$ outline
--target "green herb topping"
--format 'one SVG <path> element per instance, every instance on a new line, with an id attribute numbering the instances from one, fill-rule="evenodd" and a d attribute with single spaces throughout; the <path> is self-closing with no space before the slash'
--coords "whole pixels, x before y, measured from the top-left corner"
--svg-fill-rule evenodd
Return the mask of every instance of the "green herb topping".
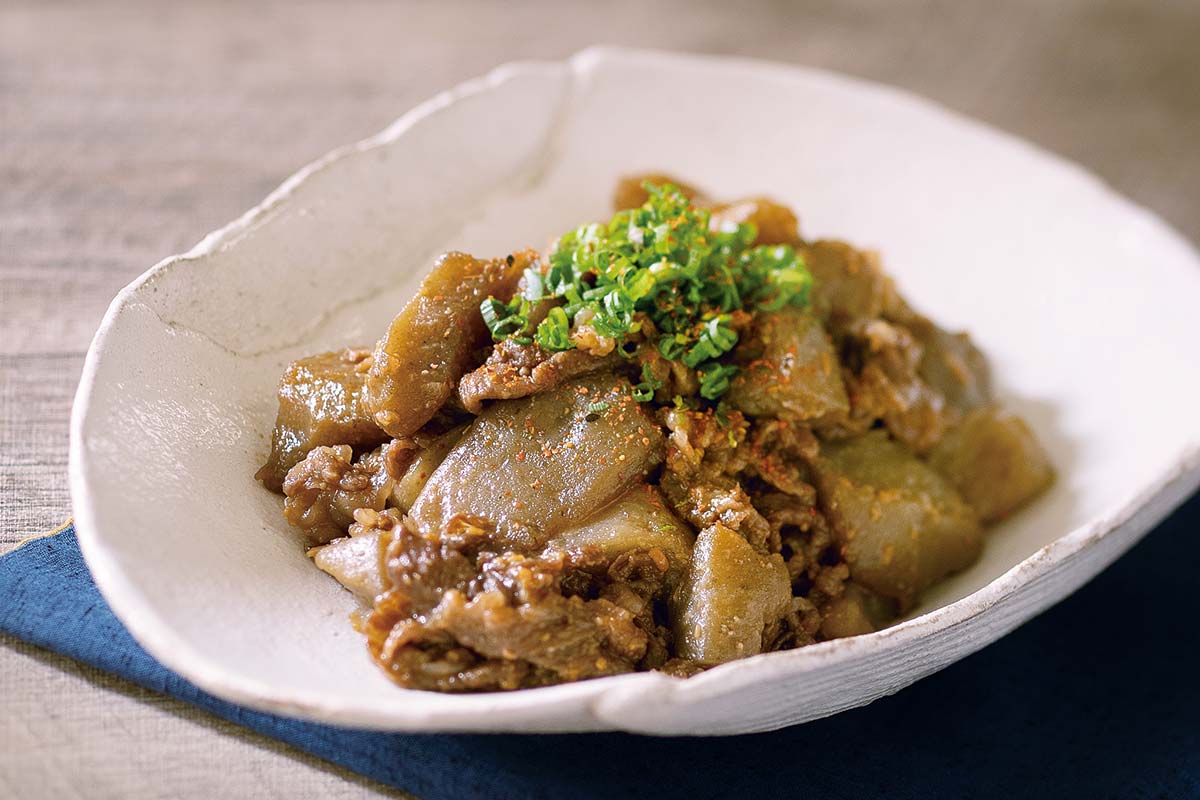
<path id="1" fill-rule="evenodd" d="M 650 197 L 642 207 L 619 212 L 606 224 L 590 223 L 560 237 L 545 266 L 524 272 L 524 290 L 507 303 L 489 297 L 480 305 L 483 318 L 494 338 L 533 342 L 552 352 L 575 348 L 571 337 L 573 320 L 584 320 L 598 335 L 622 341 L 642 331 L 642 318 L 653 322 L 658 353 L 695 371 L 703 398 L 714 401 L 727 391 L 738 367 L 720 360 L 738 344 L 738 332 L 731 327 L 732 312 L 776 311 L 788 305 L 807 306 L 812 279 L 801 257 L 789 245 L 751 246 L 758 232 L 752 223 L 712 225 L 710 211 L 694 207 L 677 186 L 643 184 Z M 661 385 L 643 366 L 642 382 L 634 388 L 635 399 L 649 401 Z M 560 301 L 531 332 L 529 316 L 535 305 L 546 300 Z"/>

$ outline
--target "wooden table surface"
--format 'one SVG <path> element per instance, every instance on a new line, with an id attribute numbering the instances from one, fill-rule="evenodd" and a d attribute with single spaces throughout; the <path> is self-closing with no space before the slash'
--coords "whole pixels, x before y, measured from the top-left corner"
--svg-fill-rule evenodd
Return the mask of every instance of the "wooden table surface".
<path id="1" fill-rule="evenodd" d="M 749 56 L 819 66 L 908 88 L 1077 160 L 1179 228 L 1192 241 L 1200 240 L 1200 6 L 1197 0 L 960 2 L 643 2 L 620 0 L 590 5 L 550 2 L 491 3 L 55 3 L 9 0 L 0 6 L 0 553 L 70 517 L 65 477 L 68 412 L 86 346 L 116 290 L 163 257 L 182 250 L 258 201 L 292 171 L 335 146 L 369 135 L 430 94 L 513 58 L 559 58 L 596 41 Z M 186 707 L 5 638 L 0 643 L 0 797 L 372 796 L 381 789 Z"/>

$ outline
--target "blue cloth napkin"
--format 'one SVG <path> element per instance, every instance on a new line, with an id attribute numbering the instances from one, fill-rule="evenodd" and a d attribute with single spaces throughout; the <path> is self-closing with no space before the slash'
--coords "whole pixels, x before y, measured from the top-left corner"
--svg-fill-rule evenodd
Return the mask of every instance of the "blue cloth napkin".
<path id="1" fill-rule="evenodd" d="M 1200 494 L 1189 501 L 1133 551 L 1079 593 L 996 644 L 894 696 L 832 718 L 772 733 L 716 739 L 663 739 L 620 734 L 554 735 L 413 735 L 355 731 L 285 719 L 237 707 L 210 696 L 158 664 L 136 644 L 108 609 L 91 581 L 72 530 L 28 544 L 0 559 L 0 630 L 178 698 L 424 800 L 474 800 L 478 798 L 682 798 L 767 797 L 1010 798 L 1014 795 L 1093 798 L 1200 798 L 1200 581 Z"/>

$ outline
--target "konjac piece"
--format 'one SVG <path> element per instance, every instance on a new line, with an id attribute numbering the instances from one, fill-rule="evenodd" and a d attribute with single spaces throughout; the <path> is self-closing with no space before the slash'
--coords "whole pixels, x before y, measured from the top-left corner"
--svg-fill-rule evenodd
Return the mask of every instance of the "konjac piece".
<path id="1" fill-rule="evenodd" d="M 824 616 L 820 631 L 823 638 L 827 639 L 840 638 L 870 633 L 885 627 L 895 618 L 896 612 L 895 603 L 853 582 L 848 582 L 841 595 L 828 603 L 823 610 Z"/>
<path id="2" fill-rule="evenodd" d="M 314 448 L 320 446 L 348 445 L 354 448 L 373 448 L 389 438 L 374 422 L 364 400 L 365 373 L 370 361 L 370 351 L 363 348 L 348 348 L 340 351 L 323 353 L 298 360 L 289 364 L 278 385 L 278 412 L 273 434 L 271 455 L 255 476 L 269 489 L 280 493 L 286 474 Z"/>
<path id="3" fill-rule="evenodd" d="M 699 205 L 703 205 L 705 201 L 701 192 L 695 188 L 669 175 L 661 173 L 640 173 L 622 177 L 618 181 L 614 191 L 612 203 L 614 210 L 620 211 L 640 207 L 649 199 L 649 193 L 642 184 L 649 183 L 656 186 L 673 185 L 681 189 L 683 193 Z"/>
<path id="4" fill-rule="evenodd" d="M 497 402 L 483 410 L 432 476 L 410 511 L 412 519 L 423 534 L 436 534 L 457 515 L 487 521 L 501 538 L 536 546 L 600 509 L 641 479 L 663 457 L 664 436 L 642 405 L 632 398 L 630 382 L 607 372 L 575 380 L 527 398 Z"/>
<path id="5" fill-rule="evenodd" d="M 834 323 L 860 318 L 877 318 L 883 312 L 890 293 L 894 292 L 889 279 L 881 269 L 878 256 L 874 252 L 859 250 L 844 242 L 836 240 L 818 240 L 801 249 L 801 253 L 814 281 L 813 296 L 817 303 L 830 313 Z"/>
<path id="6" fill-rule="evenodd" d="M 414 456 L 403 473 L 395 482 L 389 504 L 405 513 L 409 511 L 430 478 L 451 450 L 458 442 L 466 428 L 466 425 L 459 425 L 438 435 L 429 437 L 420 434 L 414 437 L 418 446 Z"/>
<path id="7" fill-rule="evenodd" d="M 751 197 L 727 203 L 722 203 L 712 206 L 711 228 L 718 230 L 726 223 L 738 224 L 743 223 L 752 223 L 756 227 L 755 245 L 797 245 L 801 243 L 797 217 L 791 209 L 776 201 L 766 197 Z"/>
<path id="8" fill-rule="evenodd" d="M 930 464 L 953 484 L 985 523 L 998 521 L 1010 515 L 1046 489 L 1053 482 L 1054 472 L 1046 454 L 1027 424 L 1019 417 L 992 405 L 972 412 L 955 428 L 948 433 L 930 455 Z"/>
<path id="9" fill-rule="evenodd" d="M 813 465 L 822 509 L 831 523 L 853 580 L 908 607 L 920 592 L 940 579 L 973 563 L 982 549 L 982 532 L 977 516 L 945 479 L 878 429 L 857 438 L 825 444 Z"/>
<path id="10" fill-rule="evenodd" d="M 507 299 L 513 292 L 523 271 L 537 260 L 537 253 L 528 249 L 500 259 L 481 260 L 457 251 L 442 256 L 422 283 L 416 295 L 393 320 L 386 336 L 377 344 L 366 384 L 366 399 L 375 423 L 393 437 L 409 436 L 426 424 L 451 396 L 461 376 L 475 365 L 474 353 L 491 340 L 480 311 L 480 303 L 490 296 Z"/>
<path id="11" fill-rule="evenodd" d="M 792 593 L 788 571 L 781 556 L 760 554 L 741 535 L 720 524 L 704 529 L 697 538 L 689 574 L 673 600 L 677 655 L 706 664 L 717 664 L 761 653 L 791 607 Z"/>
<path id="12" fill-rule="evenodd" d="M 809 421 L 836 412 L 848 412 L 849 405 L 836 354 L 828 336 L 818 319 L 809 311 L 787 308 L 776 312 L 761 314 L 756 320 L 739 356 L 743 362 L 742 371 L 731 383 L 728 398 L 730 404 L 749 415 L 773 417 L 789 421 Z"/>
<path id="13" fill-rule="evenodd" d="M 572 552 L 580 551 L 585 548 L 595 548 L 608 562 L 622 554 L 636 549 L 659 550 L 667 560 L 667 584 L 673 587 L 687 570 L 690 563 L 695 536 L 691 529 L 670 511 L 661 493 L 654 487 L 643 484 L 635 487 L 577 527 L 565 531 L 548 542 L 547 547 Z"/>
<path id="14" fill-rule="evenodd" d="M 941 394 L 950 408 L 964 413 L 988 404 L 992 396 L 990 372 L 985 358 L 965 333 L 951 333 L 923 319 L 923 324 L 910 325 L 925 349 L 919 367 L 920 375 L 929 386 Z"/>

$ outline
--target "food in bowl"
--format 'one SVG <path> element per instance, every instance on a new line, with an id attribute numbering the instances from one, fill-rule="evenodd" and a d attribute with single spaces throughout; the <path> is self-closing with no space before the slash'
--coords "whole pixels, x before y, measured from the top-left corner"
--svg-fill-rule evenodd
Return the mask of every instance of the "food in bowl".
<path id="1" fill-rule="evenodd" d="M 363 601 L 355 619 L 377 664 L 404 687 L 444 691 L 511 690 L 654 668 L 682 677 L 733 659 L 879 630 L 911 608 L 923 591 L 978 559 L 986 527 L 1016 512 L 1050 485 L 1054 471 L 1029 426 L 994 403 L 986 360 L 965 334 L 947 332 L 911 308 L 882 269 L 878 255 L 836 240 L 804 240 L 792 210 L 762 196 L 720 204 L 667 175 L 641 175 L 618 182 L 613 219 L 563 234 L 544 254 L 529 249 L 486 260 L 454 251 L 441 257 L 375 348 L 358 347 L 299 359 L 282 376 L 271 455 L 256 477 L 283 495 L 285 519 L 303 532 L 315 563 Z"/>

